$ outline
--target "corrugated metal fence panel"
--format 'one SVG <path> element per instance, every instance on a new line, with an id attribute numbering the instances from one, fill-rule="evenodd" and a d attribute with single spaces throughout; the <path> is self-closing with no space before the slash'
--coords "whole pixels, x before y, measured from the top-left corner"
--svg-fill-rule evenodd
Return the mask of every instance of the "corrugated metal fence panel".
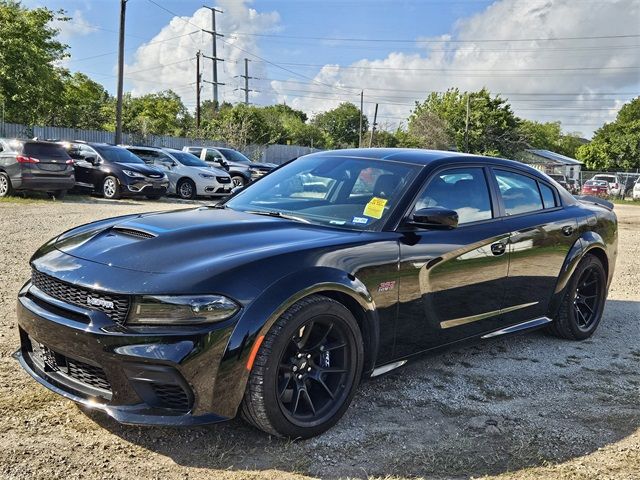
<path id="1" fill-rule="evenodd" d="M 112 143 L 114 139 L 114 133 L 106 131 L 77 129 L 59 127 L 39 126 L 29 127 L 21 124 L 5 123 L 0 125 L 0 136 L 4 137 L 31 138 L 36 137 L 40 139 L 59 140 L 80 140 L 89 142 Z M 242 150 L 246 156 L 255 161 L 280 164 L 303 155 L 320 150 L 312 148 L 294 145 L 250 145 Z M 123 144 L 133 144 L 181 149 L 185 146 L 226 146 L 225 142 L 182 137 L 130 134 L 126 132 L 123 136 Z"/>

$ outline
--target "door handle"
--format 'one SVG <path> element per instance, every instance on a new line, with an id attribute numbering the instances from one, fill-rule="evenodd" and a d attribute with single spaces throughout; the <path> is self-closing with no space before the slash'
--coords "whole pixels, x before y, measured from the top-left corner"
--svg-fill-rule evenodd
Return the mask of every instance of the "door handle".
<path id="1" fill-rule="evenodd" d="M 504 254 L 506 250 L 506 244 L 502 242 L 498 242 L 491 245 L 491 250 L 493 254 L 497 256 L 500 255 Z"/>
<path id="2" fill-rule="evenodd" d="M 573 232 L 573 226 L 569 225 L 562 227 L 562 233 L 566 236 L 571 236 Z"/>

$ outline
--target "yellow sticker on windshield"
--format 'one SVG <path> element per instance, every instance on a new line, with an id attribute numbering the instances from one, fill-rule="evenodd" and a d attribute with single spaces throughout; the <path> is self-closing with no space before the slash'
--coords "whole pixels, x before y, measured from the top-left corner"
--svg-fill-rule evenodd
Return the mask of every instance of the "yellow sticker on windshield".
<path id="1" fill-rule="evenodd" d="M 379 219 L 382 217 L 384 210 L 385 204 L 386 206 L 388 200 L 376 197 L 374 197 L 366 204 L 363 214 L 369 217 Z"/>

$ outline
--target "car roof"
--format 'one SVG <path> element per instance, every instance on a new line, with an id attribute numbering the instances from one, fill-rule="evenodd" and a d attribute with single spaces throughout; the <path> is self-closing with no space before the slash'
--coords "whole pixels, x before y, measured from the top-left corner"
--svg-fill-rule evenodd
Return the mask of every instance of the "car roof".
<path id="1" fill-rule="evenodd" d="M 541 172 L 521 162 L 495 157 L 490 157 L 450 151 L 403 148 L 365 148 L 357 149 L 332 150 L 324 151 L 310 154 L 316 156 L 338 156 L 401 162 L 424 166 L 435 162 L 444 163 L 440 161 L 450 161 L 453 163 L 462 162 L 477 161 L 483 163 L 513 167 L 539 175 Z"/>

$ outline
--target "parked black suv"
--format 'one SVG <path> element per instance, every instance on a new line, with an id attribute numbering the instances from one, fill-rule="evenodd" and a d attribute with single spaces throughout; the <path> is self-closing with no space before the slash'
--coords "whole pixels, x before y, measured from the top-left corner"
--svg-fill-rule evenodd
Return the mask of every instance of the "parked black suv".
<path id="1" fill-rule="evenodd" d="M 149 166 L 141 159 L 126 149 L 118 146 L 100 143 L 71 142 L 63 144 L 74 161 L 76 183 L 77 187 L 101 193 L 105 198 L 116 199 L 122 196 L 145 196 L 150 199 L 157 199 L 166 194 L 169 184 L 167 176 L 159 169 Z"/>
<path id="2" fill-rule="evenodd" d="M 0 198 L 10 195 L 15 191 L 28 190 L 49 192 L 56 198 L 62 198 L 69 189 L 73 188 L 75 184 L 73 162 L 65 150 L 55 143 L 31 140 L 7 139 L 0 139 Z"/>

